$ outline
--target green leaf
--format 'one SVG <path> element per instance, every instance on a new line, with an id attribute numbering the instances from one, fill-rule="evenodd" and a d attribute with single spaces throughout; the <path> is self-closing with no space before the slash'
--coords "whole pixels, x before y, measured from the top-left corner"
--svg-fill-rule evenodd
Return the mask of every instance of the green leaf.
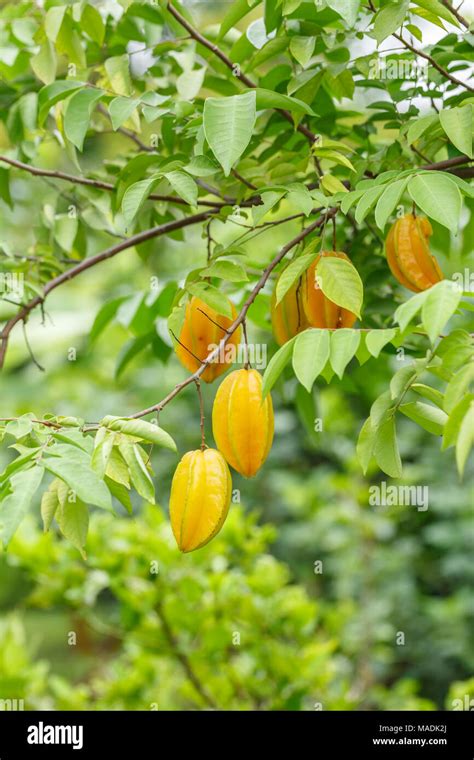
<path id="1" fill-rule="evenodd" d="M 20 471 L 11 476 L 9 483 L 11 491 L 7 496 L 0 501 L 0 537 L 5 547 L 7 546 L 30 507 L 33 497 L 41 483 L 44 473 L 42 467 L 32 467 L 32 468 Z"/>
<path id="2" fill-rule="evenodd" d="M 302 385 L 310 392 L 314 382 L 324 368 L 330 356 L 330 338 L 328 330 L 310 328 L 299 334 L 296 338 L 293 351 L 293 367 L 297 378 Z"/>
<path id="3" fill-rule="evenodd" d="M 347 193 L 348 191 L 344 184 L 336 177 L 327 173 L 321 178 L 320 182 L 325 191 L 331 195 L 334 195 L 338 193 Z"/>
<path id="4" fill-rule="evenodd" d="M 427 172 L 411 178 L 408 183 L 408 190 L 411 197 L 418 207 L 430 217 L 446 227 L 456 234 L 458 229 L 461 210 L 461 195 L 457 184 L 446 175 L 436 172 Z"/>
<path id="5" fill-rule="evenodd" d="M 97 8 L 90 4 L 87 4 L 84 8 L 81 18 L 81 26 L 86 32 L 88 36 L 100 46 L 103 44 L 105 35 L 105 26 L 100 13 Z"/>
<path id="6" fill-rule="evenodd" d="M 155 491 L 153 482 L 149 472 L 144 462 L 138 446 L 124 441 L 119 444 L 119 449 L 129 469 L 132 484 L 139 495 L 149 503 L 155 503 Z"/>
<path id="7" fill-rule="evenodd" d="M 223 168 L 225 175 L 228 176 L 234 163 L 238 160 L 247 147 L 251 139 L 256 118 L 256 96 L 254 90 L 242 94 L 223 98 L 207 98 L 204 107 L 204 118 L 203 122 L 205 137 L 213 153 Z"/>
<path id="8" fill-rule="evenodd" d="M 364 475 L 367 473 L 368 467 L 373 455 L 376 433 L 376 432 L 372 427 L 370 416 L 364 423 L 359 434 L 356 450 L 357 457 L 363 471 Z"/>
<path id="9" fill-rule="evenodd" d="M 113 497 L 117 499 L 125 508 L 130 515 L 133 510 L 130 495 L 126 487 L 122 484 L 106 476 L 105 481 Z"/>
<path id="10" fill-rule="evenodd" d="M 404 332 L 410 322 L 421 309 L 429 291 L 424 291 L 413 296 L 407 301 L 399 306 L 394 313 L 394 321 L 399 324 L 401 332 Z"/>
<path id="11" fill-rule="evenodd" d="M 262 203 L 258 206 L 252 208 L 252 216 L 254 225 L 259 224 L 263 217 L 280 201 L 284 194 L 284 191 L 268 191 L 261 194 Z"/>
<path id="12" fill-rule="evenodd" d="M 438 123 L 440 117 L 436 114 L 434 114 L 418 118 L 411 123 L 407 132 L 407 143 L 410 145 L 417 141 L 425 132 L 433 126 Z"/>
<path id="13" fill-rule="evenodd" d="M 460 26 L 455 16 L 438 0 L 414 0 L 415 4 L 420 7 L 425 9 L 438 17 L 443 19 L 456 26 Z"/>
<path id="14" fill-rule="evenodd" d="M 431 287 L 427 292 L 422 307 L 422 324 L 429 337 L 432 344 L 437 340 L 445 325 L 457 309 L 462 293 L 459 287 L 453 282 L 449 280 L 444 280 Z"/>
<path id="15" fill-rule="evenodd" d="M 474 398 L 473 394 L 469 394 L 463 397 L 451 410 L 447 421 L 444 430 L 442 450 L 446 450 L 456 443 L 462 421 Z"/>
<path id="16" fill-rule="evenodd" d="M 471 361 L 456 372 L 449 382 L 446 388 L 444 402 L 444 408 L 446 412 L 450 413 L 463 396 L 467 394 L 470 386 L 474 381 L 474 362 Z"/>
<path id="17" fill-rule="evenodd" d="M 203 282 L 196 282 L 188 285 L 187 288 L 188 292 L 202 300 L 212 308 L 219 314 L 232 318 L 232 312 L 230 303 L 225 294 L 213 286 Z"/>
<path id="18" fill-rule="evenodd" d="M 186 171 L 194 176 L 203 177 L 211 176 L 217 173 L 220 169 L 219 165 L 212 159 L 204 155 L 198 155 L 193 157 L 189 163 L 184 168 Z"/>
<path id="19" fill-rule="evenodd" d="M 445 412 L 437 407 L 426 404 L 422 402 L 417 401 L 400 405 L 399 410 L 406 416 L 414 421 L 424 429 L 435 435 L 442 435 L 445 424 L 448 418 Z"/>
<path id="20" fill-rule="evenodd" d="M 439 113 L 439 118 L 444 131 L 452 143 L 463 153 L 473 159 L 473 132 L 474 121 L 473 117 L 474 111 L 474 106 L 471 102 L 461 107 L 443 110 Z"/>
<path id="21" fill-rule="evenodd" d="M 390 2 L 377 12 L 374 22 L 374 27 L 373 36 L 377 41 L 378 45 L 384 40 L 401 27 L 407 13 L 409 4 L 408 0 L 395 0 L 394 2 Z"/>
<path id="22" fill-rule="evenodd" d="M 346 367 L 356 353 L 360 342 L 360 331 L 347 328 L 341 328 L 331 333 L 330 350 L 330 362 L 334 371 L 341 380 Z"/>
<path id="23" fill-rule="evenodd" d="M 192 70 L 185 70 L 178 78 L 176 82 L 176 86 L 178 94 L 182 100 L 191 101 L 197 96 L 201 89 L 203 84 L 206 72 L 206 67 Z"/>
<path id="24" fill-rule="evenodd" d="M 132 93 L 132 88 L 129 67 L 129 55 L 126 53 L 122 55 L 109 58 L 105 61 L 105 69 L 109 78 L 111 90 L 118 95 L 128 96 Z"/>
<path id="25" fill-rule="evenodd" d="M 402 466 L 397 442 L 395 421 L 394 417 L 389 417 L 386 421 L 381 424 L 376 433 L 374 447 L 374 457 L 380 469 L 392 478 L 400 478 L 402 475 Z"/>
<path id="26" fill-rule="evenodd" d="M 326 0 L 326 5 L 336 12 L 344 19 L 349 27 L 353 27 L 356 21 L 360 5 L 360 0 Z"/>
<path id="27" fill-rule="evenodd" d="M 375 210 L 375 220 L 378 227 L 383 230 L 389 217 L 397 206 L 406 188 L 408 181 L 407 177 L 389 184 L 378 199 Z"/>
<path id="28" fill-rule="evenodd" d="M 287 201 L 307 216 L 311 213 L 314 205 L 313 199 L 307 187 L 301 183 L 291 183 L 288 187 L 288 192 L 286 196 Z"/>
<path id="29" fill-rule="evenodd" d="M 419 383 L 415 383 L 411 385 L 411 390 L 415 392 L 419 395 L 435 404 L 442 409 L 444 406 L 444 397 L 442 393 L 438 390 L 430 386 L 423 384 Z"/>
<path id="30" fill-rule="evenodd" d="M 363 287 L 361 279 L 357 271 L 351 262 L 340 258 L 328 256 L 321 256 L 317 264 L 316 270 L 316 274 L 320 279 L 320 286 L 324 295 L 330 300 L 343 308 L 347 309 L 355 314 L 360 318 L 363 295 Z"/>
<path id="31" fill-rule="evenodd" d="M 387 344 L 392 340 L 397 333 L 397 328 L 390 328 L 392 329 L 372 330 L 366 335 L 366 344 L 367 348 L 372 355 L 377 358 L 384 347 Z"/>
<path id="32" fill-rule="evenodd" d="M 176 445 L 172 437 L 164 430 L 157 425 L 145 421 L 141 419 L 132 419 L 120 418 L 108 416 L 103 419 L 100 424 L 105 426 L 111 430 L 120 432 L 127 435 L 139 438 L 144 441 L 175 451 L 177 450 Z"/>
<path id="33" fill-rule="evenodd" d="M 125 296 L 121 296 L 108 302 L 103 305 L 97 314 L 90 332 L 89 337 L 90 342 L 93 343 L 115 316 L 120 306 L 128 298 Z"/>
<path id="34" fill-rule="evenodd" d="M 296 339 L 296 337 L 286 342 L 272 357 L 264 373 L 262 391 L 263 398 L 265 398 L 268 394 L 292 356 L 294 343 Z"/>
<path id="35" fill-rule="evenodd" d="M 49 40 L 54 43 L 56 40 L 60 31 L 67 8 L 64 4 L 63 6 L 52 6 L 46 13 L 44 21 L 44 30 Z"/>
<path id="36" fill-rule="evenodd" d="M 260 4 L 261 0 L 235 0 L 237 1 L 230 4 L 230 7 L 223 20 L 219 31 L 218 40 L 222 39 L 229 30 L 233 27 L 246 15 L 255 7 Z"/>
<path id="37" fill-rule="evenodd" d="M 110 494 L 105 484 L 92 469 L 90 456 L 78 448 L 68 445 L 58 444 L 48 450 L 48 456 L 43 457 L 41 462 L 45 469 L 64 481 L 69 487 L 83 502 L 111 511 L 112 507 Z"/>
<path id="38" fill-rule="evenodd" d="M 39 52 L 30 59 L 30 64 L 33 71 L 40 81 L 47 85 L 51 84 L 54 80 L 56 75 L 56 67 L 57 63 L 56 54 L 54 47 L 50 40 L 46 40 L 41 46 Z"/>
<path id="39" fill-rule="evenodd" d="M 108 465 L 112 452 L 115 440 L 115 435 L 103 427 L 99 427 L 94 442 L 94 449 L 91 460 L 91 467 L 102 480 L 106 473 Z"/>
<path id="40" fill-rule="evenodd" d="M 0 168 L 0 198 L 8 205 L 12 208 L 12 201 L 10 191 L 10 172 L 8 169 Z"/>
<path id="41" fill-rule="evenodd" d="M 94 107 L 100 100 L 104 93 L 100 90 L 90 88 L 86 88 L 74 93 L 67 102 L 64 115 L 64 131 L 68 139 L 78 150 L 82 151 L 84 141 L 89 125 L 90 118 Z"/>
<path id="42" fill-rule="evenodd" d="M 132 99 L 128 97 L 119 96 L 110 101 L 108 108 L 113 129 L 116 130 L 120 128 L 131 116 L 141 101 L 138 99 Z"/>
<path id="43" fill-rule="evenodd" d="M 285 295 L 311 264 L 317 255 L 317 252 L 311 252 L 302 255 L 293 260 L 283 271 L 279 276 L 276 288 L 276 301 L 277 305 L 281 302 Z"/>
<path id="44" fill-rule="evenodd" d="M 289 49 L 292 56 L 303 68 L 307 67 L 312 57 L 316 41 L 316 37 L 308 37 L 292 36 L 290 42 Z"/>
<path id="45" fill-rule="evenodd" d="M 178 195 L 182 198 L 189 204 L 192 206 L 196 206 L 198 195 L 198 189 L 196 183 L 189 175 L 182 171 L 177 170 L 163 174 L 164 175 Z"/>
<path id="46" fill-rule="evenodd" d="M 245 282 L 249 279 L 242 265 L 229 260 L 218 260 L 201 272 L 201 276 L 206 277 L 216 277 L 227 281 L 236 282 Z"/>
<path id="47" fill-rule="evenodd" d="M 46 491 L 44 492 L 41 503 L 41 516 L 42 516 L 44 532 L 48 532 L 51 526 L 52 522 L 57 510 L 60 505 L 58 493 L 58 487 L 59 483 L 58 479 L 54 479 Z"/>
<path id="48" fill-rule="evenodd" d="M 58 102 L 68 97 L 74 92 L 85 87 L 84 83 L 70 80 L 59 80 L 47 85 L 40 90 L 38 96 L 38 122 L 41 127 L 51 108 Z"/>
<path id="49" fill-rule="evenodd" d="M 84 559 L 86 559 L 85 546 L 87 537 L 89 522 L 89 513 L 87 507 L 82 500 L 77 498 L 70 500 L 68 496 L 63 503 L 57 513 L 57 521 L 62 534 L 69 541 L 78 549 Z"/>
<path id="50" fill-rule="evenodd" d="M 161 175 L 156 174 L 151 177 L 132 184 L 128 187 L 123 196 L 122 201 L 122 211 L 127 228 L 132 222 L 157 183 L 161 180 Z"/>
<path id="51" fill-rule="evenodd" d="M 470 451 L 474 444 L 474 401 L 471 401 L 468 409 L 461 423 L 456 446 L 456 460 L 459 473 L 461 477 L 463 476 L 465 467 Z"/>
<path id="52" fill-rule="evenodd" d="M 376 186 L 371 188 L 364 193 L 358 202 L 355 214 L 355 220 L 357 224 L 361 224 L 364 219 L 373 208 L 384 191 L 384 185 L 380 186 Z"/>
<path id="53" fill-rule="evenodd" d="M 314 155 L 322 159 L 325 159 L 334 163 L 344 166 L 354 172 L 356 171 L 353 165 L 349 159 L 345 155 L 338 151 L 333 150 L 328 148 L 314 148 L 313 151 Z"/>
<path id="54" fill-rule="evenodd" d="M 408 389 L 412 383 L 417 377 L 418 373 L 416 367 L 412 364 L 403 367 L 395 373 L 390 382 L 390 391 L 391 399 L 394 400 L 400 398 Z"/>

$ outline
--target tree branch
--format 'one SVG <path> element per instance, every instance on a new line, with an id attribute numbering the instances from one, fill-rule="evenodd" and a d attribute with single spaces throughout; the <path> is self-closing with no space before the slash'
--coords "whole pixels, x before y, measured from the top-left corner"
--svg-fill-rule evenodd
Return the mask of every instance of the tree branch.
<path id="1" fill-rule="evenodd" d="M 42 295 L 38 295 L 23 306 L 5 325 L 0 335 L 0 369 L 3 367 L 10 334 L 17 323 L 26 322 L 30 314 L 38 305 L 43 304 L 47 296 L 54 290 L 64 283 L 73 279 L 83 272 L 100 263 L 113 257 L 122 251 L 147 241 L 179 229 L 204 221 L 212 214 L 212 209 L 164 224 L 144 231 L 130 237 L 94 256 L 85 259 L 75 266 L 49 281 L 44 287 Z M 214 211 L 219 210 L 215 207 Z"/>
<path id="2" fill-rule="evenodd" d="M 239 314 L 234 321 L 227 329 L 226 333 L 216 348 L 203 361 L 198 369 L 173 388 L 168 395 L 159 402 L 132 415 L 126 419 L 137 419 L 153 413 L 158 413 L 187 386 L 199 379 L 205 369 L 217 359 L 225 347 L 228 341 L 245 319 L 248 311 L 258 294 L 262 290 L 274 269 L 292 248 L 296 246 L 311 233 L 337 214 L 338 209 L 334 206 L 317 220 L 304 229 L 294 238 L 285 245 L 268 265 L 263 272 L 244 304 Z"/>
<path id="3" fill-rule="evenodd" d="M 417 56 L 421 57 L 428 61 L 441 75 L 456 85 L 464 88 L 471 92 L 474 92 L 474 88 L 458 79 L 445 69 L 430 55 L 420 50 L 412 45 L 399 34 L 393 32 L 393 36 L 400 41 L 403 45 Z"/>
<path id="4" fill-rule="evenodd" d="M 464 27 L 469 28 L 469 24 L 466 19 L 462 16 L 456 8 L 452 6 L 448 0 L 441 0 L 442 4 L 451 12 Z"/>
<path id="5" fill-rule="evenodd" d="M 181 26 L 187 30 L 190 36 L 218 57 L 225 66 L 232 71 L 233 75 L 241 81 L 248 88 L 254 89 L 258 86 L 243 73 L 238 70 L 224 52 L 215 44 L 211 42 L 189 23 L 185 17 L 173 6 L 171 2 L 167 2 L 167 9 L 169 12 Z M 310 143 L 315 142 L 316 136 L 312 131 L 303 124 L 299 124 L 295 129 L 307 138 Z M 294 121 L 290 112 L 284 109 L 275 109 L 289 122 L 294 126 Z"/>
<path id="6" fill-rule="evenodd" d="M 100 180 L 91 179 L 73 175 L 60 171 L 44 169 L 32 166 L 15 159 L 0 155 L 0 161 L 8 164 L 16 168 L 26 171 L 35 176 L 63 180 L 75 184 L 83 185 L 110 192 L 114 192 L 115 188 L 113 184 Z M 149 199 L 153 200 L 169 202 L 180 205 L 190 206 L 185 200 L 177 196 L 156 194 L 150 194 Z M 198 205 L 206 206 L 211 208 L 228 206 L 238 202 L 234 199 L 225 202 L 215 201 L 208 201 L 198 199 Z M 243 201 L 240 205 L 246 205 L 247 201 Z M 255 201 L 251 205 L 257 205 Z"/>

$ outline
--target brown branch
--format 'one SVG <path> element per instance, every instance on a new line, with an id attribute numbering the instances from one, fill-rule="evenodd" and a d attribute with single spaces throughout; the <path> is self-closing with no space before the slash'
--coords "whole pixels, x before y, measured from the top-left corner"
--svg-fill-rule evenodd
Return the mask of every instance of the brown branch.
<path id="1" fill-rule="evenodd" d="M 234 65 L 224 52 L 215 44 L 211 42 L 189 23 L 185 17 L 173 6 L 171 2 L 167 2 L 167 9 L 169 12 L 181 26 L 187 30 L 190 36 L 218 57 L 225 66 L 232 71 L 233 75 L 241 81 L 248 88 L 255 89 L 257 85 L 237 68 Z M 308 139 L 311 144 L 317 139 L 315 134 L 303 124 L 300 124 L 295 128 Z M 275 109 L 289 122 L 294 126 L 294 121 L 290 112 L 284 109 Z"/>
<path id="2" fill-rule="evenodd" d="M 259 189 L 252 183 L 242 176 L 237 170 L 233 169 L 232 168 L 232 173 L 234 177 L 248 188 L 255 191 Z"/>
<path id="3" fill-rule="evenodd" d="M 397 39 L 408 49 L 416 55 L 423 58 L 429 62 L 442 76 L 450 81 L 457 86 L 465 88 L 470 92 L 474 92 L 474 88 L 465 82 L 463 82 L 455 77 L 448 71 L 441 66 L 432 56 L 420 50 L 412 45 L 399 34 L 393 32 L 393 36 Z"/>
<path id="4" fill-rule="evenodd" d="M 474 160 L 465 155 L 461 155 L 456 157 L 435 163 L 427 164 L 418 168 L 425 170 L 434 170 L 438 171 L 449 170 L 460 165 L 468 163 Z"/>
<path id="5" fill-rule="evenodd" d="M 205 703 L 212 709 L 218 709 L 218 705 L 197 676 L 191 663 L 188 657 L 181 648 L 179 642 L 170 625 L 164 613 L 161 603 L 156 606 L 157 615 L 160 619 L 165 636 L 174 654 L 181 664 L 188 678 Z"/>
<path id="6" fill-rule="evenodd" d="M 63 180 L 75 184 L 83 185 L 110 192 L 114 192 L 115 188 L 113 184 L 100 180 L 91 179 L 73 175 L 60 171 L 44 169 L 27 164 L 15 159 L 0 155 L 0 161 L 8 164 L 16 168 L 26 171 L 35 176 Z M 150 194 L 149 199 L 153 200 L 169 202 L 180 205 L 190 206 L 185 200 L 177 196 L 156 194 Z M 231 199 L 227 202 L 206 201 L 198 199 L 198 205 L 206 206 L 211 208 L 222 207 L 236 203 L 236 199 Z M 250 204 L 248 201 L 244 201 L 239 205 L 257 205 L 256 200 Z"/>
<path id="7" fill-rule="evenodd" d="M 37 424 L 56 429 L 61 429 L 63 425 L 47 420 L 30 419 L 33 424 Z M 5 417 L 0 419 L 0 423 L 6 422 L 6 423 L 19 420 L 19 417 Z"/>
<path id="8" fill-rule="evenodd" d="M 195 382 L 197 390 L 199 400 L 200 416 L 201 444 L 201 451 L 204 451 L 206 449 L 205 434 L 205 425 L 204 404 L 201 386 L 201 382 L 199 378 L 196 378 Z"/>
<path id="9" fill-rule="evenodd" d="M 474 176 L 474 167 L 470 168 L 465 168 L 449 170 L 451 171 L 448 173 L 454 174 L 459 177 L 464 179 L 473 178 Z"/>
<path id="10" fill-rule="evenodd" d="M 6 324 L 0 334 L 0 370 L 3 366 L 10 334 L 17 323 L 26 322 L 31 312 L 38 306 L 43 304 L 47 296 L 60 285 L 73 279 L 83 272 L 100 263 L 113 257 L 122 251 L 168 233 L 206 220 L 213 210 L 201 212 L 188 217 L 172 221 L 139 233 L 130 237 L 94 256 L 85 259 L 76 266 L 60 274 L 45 285 L 42 295 L 38 295 L 22 307 Z"/>
<path id="11" fill-rule="evenodd" d="M 284 246 L 265 269 L 245 302 L 238 316 L 230 326 L 217 347 L 202 361 L 201 365 L 196 371 L 174 387 L 167 396 L 155 405 L 131 415 L 128 419 L 135 419 L 143 417 L 149 414 L 159 412 L 186 387 L 200 378 L 205 369 L 217 359 L 230 338 L 244 321 L 248 311 L 258 294 L 263 288 L 275 268 L 291 249 L 295 247 L 311 233 L 337 214 L 338 209 L 334 206 L 324 215 L 304 229 L 294 238 Z"/>
<path id="12" fill-rule="evenodd" d="M 449 3 L 448 0 L 441 0 L 442 3 L 464 27 L 469 28 L 469 24 L 465 18 L 460 14 L 458 10 Z"/>

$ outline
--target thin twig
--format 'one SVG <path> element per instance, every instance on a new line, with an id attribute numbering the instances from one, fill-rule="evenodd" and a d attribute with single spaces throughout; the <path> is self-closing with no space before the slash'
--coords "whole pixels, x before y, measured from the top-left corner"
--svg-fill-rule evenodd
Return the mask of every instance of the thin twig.
<path id="1" fill-rule="evenodd" d="M 205 434 L 205 428 L 204 419 L 205 421 L 204 412 L 204 405 L 200 379 L 196 377 L 195 382 L 196 386 L 199 400 L 200 418 L 201 440 L 201 451 L 204 451 L 206 449 Z"/>
<path id="2" fill-rule="evenodd" d="M 442 4 L 449 10 L 464 27 L 469 28 L 469 24 L 465 18 L 460 14 L 458 10 L 449 3 L 448 0 L 441 0 Z"/>
<path id="3" fill-rule="evenodd" d="M 26 324 L 23 320 L 22 326 L 25 343 L 29 352 L 31 359 L 35 365 L 40 371 L 44 372 L 45 368 L 38 362 L 35 356 L 27 335 Z"/>

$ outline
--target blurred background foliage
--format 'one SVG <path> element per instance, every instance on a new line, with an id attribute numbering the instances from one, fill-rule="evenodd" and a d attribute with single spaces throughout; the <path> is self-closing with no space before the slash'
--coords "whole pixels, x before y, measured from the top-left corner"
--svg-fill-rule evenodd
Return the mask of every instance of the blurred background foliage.
<path id="1" fill-rule="evenodd" d="M 93 513 L 87 542 L 87 560 L 55 533 L 43 535 L 37 507 L 0 558 L 0 698 L 24 699 L 26 709 L 371 709 L 453 709 L 453 700 L 474 694 L 472 635 L 474 614 L 472 548 L 472 467 L 460 485 L 451 450 L 441 455 L 438 440 L 405 419 L 399 429 L 406 484 L 429 485 L 429 509 L 369 506 L 369 486 L 385 476 L 374 470 L 364 479 L 355 456 L 355 441 L 373 400 L 386 388 L 398 364 L 395 353 L 386 353 L 327 385 L 321 379 L 311 396 L 290 375 L 273 390 L 276 419 L 275 443 L 264 468 L 252 482 L 232 474 L 241 503 L 234 503 L 222 532 L 208 547 L 185 557 L 176 549 L 167 517 L 167 501 L 176 455 L 164 450 L 152 455 L 159 508 L 134 503 L 134 515 Z M 151 278 L 157 276 L 160 290 L 205 261 L 205 240 L 193 229 L 173 239 L 161 239 L 105 264 L 55 292 L 48 302 L 45 330 L 39 313 L 32 317 L 27 331 L 37 359 L 48 370 L 42 374 L 31 362 L 20 333 L 12 339 L 8 374 L 1 378 L 0 414 L 20 415 L 33 409 L 38 416 L 51 412 L 98 420 L 106 414 L 126 414 L 154 403 L 186 374 L 173 356 L 167 364 L 149 347 L 116 372 L 129 342 L 150 326 L 136 323 L 125 312 L 93 343 L 87 338 L 99 307 L 113 298 L 148 294 Z M 24 251 L 35 240 L 32 231 L 51 191 L 46 180 L 15 176 L 12 185 L 14 212 L 2 205 L 5 238 L 11 250 Z M 366 286 L 386 279 L 386 261 L 366 227 L 355 231 L 343 220 L 338 221 L 339 248 L 348 247 Z M 195 389 L 190 387 L 162 412 L 164 427 L 176 436 L 180 455 L 199 444 L 199 411 Z M 288 225 L 271 229 L 245 248 L 256 270 L 299 228 Z M 365 306 L 366 325 L 383 326 L 402 297 L 392 285 L 383 285 Z M 458 268 L 460 247 L 468 248 L 468 231 L 455 242 L 436 224 L 433 247 L 447 276 Z M 90 141 L 83 172 L 120 153 L 123 137 L 107 135 Z M 250 342 L 268 343 L 269 356 L 277 349 L 266 326 L 269 298 L 261 295 L 250 322 Z M 104 248 L 113 239 L 102 229 L 93 229 L 91 209 L 89 255 Z M 62 168 L 61 150 L 51 142 L 43 151 L 43 160 Z M 81 188 L 66 188 L 60 210 L 66 214 L 71 194 L 80 206 Z M 215 387 L 204 387 L 207 430 L 211 442 L 209 419 Z M 217 221 L 212 232 L 223 242 L 230 233 Z M 207 3 L 206 14 L 223 14 L 220 4 Z M 314 418 L 323 420 L 323 432 L 314 432 Z M 158 331 L 165 337 L 165 319 L 158 319 Z M 0 469 L 7 463 L 8 451 L 2 448 Z M 289 213 L 283 204 L 276 214 Z"/>

